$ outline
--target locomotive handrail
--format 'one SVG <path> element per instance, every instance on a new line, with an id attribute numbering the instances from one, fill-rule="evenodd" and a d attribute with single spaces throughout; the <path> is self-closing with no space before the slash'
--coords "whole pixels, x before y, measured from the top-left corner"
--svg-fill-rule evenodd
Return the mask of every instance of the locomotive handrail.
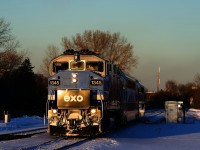
<path id="1" fill-rule="evenodd" d="M 98 91 L 99 96 L 100 94 L 101 107 L 101 112 L 102 112 L 100 120 L 100 125 L 101 123 L 101 121 L 103 117 L 103 112 L 104 108 L 102 98 L 102 93 L 99 89 Z M 102 132 L 101 128 L 101 124 L 99 127 L 100 127 L 99 130 L 101 132 Z"/>
<path id="2" fill-rule="evenodd" d="M 48 118 L 48 113 L 49 107 L 49 103 L 51 99 L 54 99 L 52 98 L 54 94 L 54 91 L 51 90 L 50 96 L 50 100 L 49 100 L 49 96 L 47 99 L 46 106 L 46 118 Z"/>
<path id="3" fill-rule="evenodd" d="M 98 94 L 100 95 L 101 107 L 102 111 L 101 120 L 103 117 L 103 110 L 104 110 L 102 98 L 102 94 L 100 90 L 98 90 Z"/>
<path id="4" fill-rule="evenodd" d="M 48 120 L 48 116 L 49 104 L 50 101 L 47 99 L 46 106 L 46 117 Z"/>

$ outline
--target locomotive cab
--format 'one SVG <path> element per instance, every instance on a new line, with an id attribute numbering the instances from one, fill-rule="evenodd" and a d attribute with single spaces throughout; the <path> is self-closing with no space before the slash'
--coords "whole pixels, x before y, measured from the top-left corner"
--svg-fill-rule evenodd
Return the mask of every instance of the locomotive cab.
<path id="1" fill-rule="evenodd" d="M 94 128 L 95 132 L 101 132 L 101 124 L 103 104 L 104 97 L 103 94 L 103 85 L 105 73 L 105 61 L 102 59 L 94 55 L 81 55 L 78 53 L 74 53 L 74 55 L 62 55 L 52 60 L 50 64 L 50 68 L 49 72 L 51 76 L 48 78 L 49 83 L 48 88 L 49 92 L 47 104 L 49 124 L 49 132 L 52 134 L 62 134 L 70 136 L 71 135 L 84 135 L 84 129 L 88 134 L 88 127 L 93 132 L 90 128 Z"/>

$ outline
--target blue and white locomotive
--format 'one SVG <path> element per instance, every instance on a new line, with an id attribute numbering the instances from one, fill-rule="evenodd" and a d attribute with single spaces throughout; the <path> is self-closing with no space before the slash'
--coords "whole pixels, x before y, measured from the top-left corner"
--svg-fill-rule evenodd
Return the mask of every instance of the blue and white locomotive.
<path id="1" fill-rule="evenodd" d="M 93 52 L 88 50 L 82 50 L 78 51 L 70 50 L 66 50 L 63 54 L 55 58 L 50 62 L 49 71 L 50 76 L 48 79 L 48 99 L 47 103 L 49 132 L 52 135 L 80 136 L 85 135 L 92 135 L 97 134 L 127 123 L 128 122 L 137 119 L 140 115 L 140 110 L 143 110 L 145 89 L 137 80 L 121 71 L 118 66 L 107 61 L 101 58 Z"/>

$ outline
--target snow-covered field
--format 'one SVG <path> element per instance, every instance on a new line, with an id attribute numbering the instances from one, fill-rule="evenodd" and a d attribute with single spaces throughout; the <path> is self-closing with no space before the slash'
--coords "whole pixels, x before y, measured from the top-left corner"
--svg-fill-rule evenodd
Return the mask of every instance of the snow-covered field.
<path id="1" fill-rule="evenodd" d="M 9 133 L 11 133 L 15 131 L 20 131 L 36 128 L 44 126 L 46 126 L 47 122 L 46 119 L 36 116 L 30 116 L 32 117 L 26 116 L 22 116 L 24 117 L 16 118 L 11 118 L 9 122 L 5 123 L 4 122 L 3 120 L 0 120 L 0 134 Z"/>
<path id="2" fill-rule="evenodd" d="M 195 150 L 200 150 L 200 110 L 190 109 L 187 113 L 186 122 L 185 124 L 181 123 L 174 123 L 156 122 L 151 124 L 142 122 L 140 123 L 132 123 L 126 127 L 115 132 L 111 134 L 108 134 L 102 138 L 98 138 L 82 144 L 72 149 L 87 150 L 96 150 L 101 149 L 108 150 L 112 149 L 121 150 L 127 149 L 144 150 L 186 150 L 190 149 Z M 0 124 L 0 134 L 3 133 L 12 131 L 22 129 L 34 127 L 44 126 L 44 119 L 36 116 L 31 117 L 25 116 L 22 118 L 12 118 L 10 122 L 6 124 L 2 122 Z M 163 114 L 162 114 L 155 116 L 159 118 L 163 118 Z M 0 149 L 6 149 L 6 147 L 0 147 Z M 152 113 L 148 113 L 145 115 L 149 115 Z"/>

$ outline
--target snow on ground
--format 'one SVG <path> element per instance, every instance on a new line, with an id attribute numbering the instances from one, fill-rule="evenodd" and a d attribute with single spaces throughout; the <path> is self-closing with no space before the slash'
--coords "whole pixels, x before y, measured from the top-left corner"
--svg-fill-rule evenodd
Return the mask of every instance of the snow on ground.
<path id="1" fill-rule="evenodd" d="M 133 123 L 130 124 L 126 127 L 122 129 L 118 130 L 113 133 L 108 134 L 104 137 L 95 139 L 71 149 L 86 150 L 98 150 L 102 149 L 107 150 L 113 149 L 118 150 L 125 150 L 123 149 L 132 150 L 132 149 L 141 150 L 186 150 L 190 149 L 195 150 L 199 150 L 200 148 L 200 110 L 190 109 L 186 114 L 186 123 L 167 123 L 163 121 L 164 114 L 159 112 L 160 110 L 156 112 L 156 117 L 152 118 L 150 117 L 152 123 L 147 122 Z M 31 117 L 25 116 L 21 118 L 11 118 L 10 122 L 6 124 L 2 122 L 0 124 L 0 133 L 12 131 L 25 129 L 29 128 L 34 127 L 44 126 L 44 119 L 36 116 Z M 153 112 L 147 112 L 145 116 L 151 116 Z M 155 118 L 162 121 L 155 121 Z"/>
<path id="2" fill-rule="evenodd" d="M 30 116 L 32 117 L 26 116 L 22 116 L 24 117 L 14 118 L 10 118 L 10 121 L 6 123 L 5 124 L 3 120 L 0 120 L 0 134 L 11 133 L 11 132 L 24 130 L 36 128 L 41 127 L 47 124 L 46 120 L 43 120 L 45 119 L 37 116 Z"/>
<path id="3" fill-rule="evenodd" d="M 190 149 L 195 150 L 200 150 L 200 121 L 198 117 L 200 116 L 200 110 L 191 109 L 187 113 L 186 122 L 185 124 L 181 123 L 176 123 L 156 122 L 151 124 L 147 123 L 140 123 L 132 124 L 120 130 L 106 136 L 106 137 L 93 140 L 88 143 L 79 146 L 73 149 L 86 150 L 102 150 L 100 149 L 108 150 L 112 149 L 117 150 L 125 150 L 123 149 L 130 150 L 134 149 L 137 150 L 186 150 Z M 156 111 L 156 117 L 159 121 L 165 115 L 157 112 Z M 147 115 L 151 116 L 152 114 L 148 111 Z"/>

